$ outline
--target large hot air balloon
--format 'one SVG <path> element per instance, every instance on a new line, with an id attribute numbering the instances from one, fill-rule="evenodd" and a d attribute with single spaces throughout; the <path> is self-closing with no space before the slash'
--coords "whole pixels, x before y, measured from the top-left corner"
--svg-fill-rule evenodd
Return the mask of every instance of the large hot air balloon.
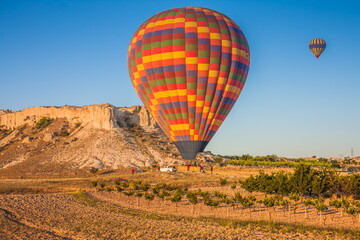
<path id="1" fill-rule="evenodd" d="M 128 52 L 128 66 L 133 85 L 139 97 L 164 132 L 176 146 L 184 159 L 190 160 L 195 159 L 197 153 L 203 151 L 226 117 L 242 91 L 248 73 L 250 57 L 248 43 L 243 33 L 236 23 L 226 16 L 220 13 L 209 9 L 197 7 L 181 7 L 164 11 L 155 15 L 147 20 L 138 28 L 131 41 Z"/>
<path id="2" fill-rule="evenodd" d="M 320 38 L 314 38 L 316 39 L 312 39 L 309 44 L 310 51 L 317 57 L 315 58 L 319 58 L 322 53 L 326 47 L 326 41 Z"/>

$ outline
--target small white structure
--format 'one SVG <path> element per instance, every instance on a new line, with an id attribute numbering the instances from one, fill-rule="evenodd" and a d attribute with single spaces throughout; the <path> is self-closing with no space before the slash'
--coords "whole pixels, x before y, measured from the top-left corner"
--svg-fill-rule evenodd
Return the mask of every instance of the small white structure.
<path id="1" fill-rule="evenodd" d="M 161 168 L 158 170 L 161 172 L 176 172 L 177 170 L 175 166 L 165 166 Z"/>

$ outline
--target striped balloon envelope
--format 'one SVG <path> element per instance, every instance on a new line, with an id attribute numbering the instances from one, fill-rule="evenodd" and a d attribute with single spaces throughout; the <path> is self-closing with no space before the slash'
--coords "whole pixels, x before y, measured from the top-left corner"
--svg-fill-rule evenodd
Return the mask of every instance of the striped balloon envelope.
<path id="1" fill-rule="evenodd" d="M 218 129 L 239 97 L 247 77 L 250 60 L 248 42 L 238 25 L 228 17 L 220 13 L 209 9 L 197 7 L 181 7 L 164 11 L 155 15 L 144 22 L 135 33 L 131 41 L 128 52 L 128 66 L 133 85 L 138 95 L 158 124 L 180 151 L 182 158 L 190 160 L 195 158 L 197 153 L 203 151 Z"/>
<path id="2" fill-rule="evenodd" d="M 309 46 L 310 51 L 317 57 L 315 58 L 319 58 L 322 53 L 326 47 L 326 41 L 320 38 L 315 38 L 310 41 Z"/>

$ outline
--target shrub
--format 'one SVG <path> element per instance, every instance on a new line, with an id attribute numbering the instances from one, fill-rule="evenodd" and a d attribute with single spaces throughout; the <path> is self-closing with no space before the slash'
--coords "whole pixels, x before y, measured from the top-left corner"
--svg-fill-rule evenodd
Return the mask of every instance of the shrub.
<path id="1" fill-rule="evenodd" d="M 154 194 L 149 193 L 145 193 L 145 194 L 144 196 L 146 200 L 148 200 L 148 204 L 149 203 L 154 200 L 155 196 Z"/>
<path id="2" fill-rule="evenodd" d="M 89 169 L 90 173 L 91 173 L 95 175 L 98 171 L 98 168 L 92 167 Z"/>
<path id="3" fill-rule="evenodd" d="M 38 129 L 46 127 L 52 123 L 53 121 L 53 119 L 45 117 L 41 118 L 35 125 L 35 129 L 36 128 Z"/>
<path id="4" fill-rule="evenodd" d="M 164 198 L 171 195 L 168 191 L 164 190 L 163 190 L 162 191 L 158 193 L 158 197 L 163 200 L 166 199 Z"/>
<path id="5" fill-rule="evenodd" d="M 220 180 L 220 185 L 223 186 L 224 186 L 228 183 L 227 179 L 224 179 L 220 178 L 219 182 Z"/>
<path id="6" fill-rule="evenodd" d="M 127 182 L 122 182 L 121 185 L 123 188 L 128 188 L 129 187 L 129 183 Z"/>
<path id="7" fill-rule="evenodd" d="M 145 183 L 141 184 L 139 188 L 143 191 L 145 191 L 145 192 L 149 190 L 150 188 L 150 184 L 148 183 Z"/>
<path id="8" fill-rule="evenodd" d="M 65 130 L 61 130 L 60 135 L 62 137 L 66 137 L 70 135 L 70 133 Z"/>
<path id="9" fill-rule="evenodd" d="M 180 202 L 183 196 L 178 192 L 174 194 L 170 199 L 170 201 L 175 203 L 176 204 L 176 208 L 179 201 Z"/>
<path id="10" fill-rule="evenodd" d="M 92 181 L 91 183 L 93 187 L 96 187 L 98 185 L 98 181 Z"/>
<path id="11" fill-rule="evenodd" d="M 198 202 L 197 194 L 194 192 L 188 192 L 186 195 L 187 200 L 191 203 L 193 204 L 197 204 Z"/>

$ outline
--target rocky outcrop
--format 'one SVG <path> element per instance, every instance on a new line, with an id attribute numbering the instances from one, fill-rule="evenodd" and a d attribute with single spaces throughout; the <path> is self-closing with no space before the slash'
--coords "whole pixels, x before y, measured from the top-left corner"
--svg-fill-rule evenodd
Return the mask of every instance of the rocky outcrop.
<path id="1" fill-rule="evenodd" d="M 90 167 L 96 167 L 100 169 L 116 169 L 125 167 L 138 168 L 148 167 L 154 164 L 169 164 L 175 161 L 181 162 L 180 156 L 175 147 L 163 133 L 144 106 L 126 107 L 115 107 L 109 104 L 102 104 L 79 107 L 72 106 L 54 107 L 34 107 L 15 112 L 7 111 L 0 115 L 0 177 L 5 174 L 10 175 L 24 175 L 33 173 L 40 174 L 58 173 L 62 171 L 72 172 L 76 169 L 86 169 Z M 46 118 L 46 124 L 40 125 L 44 117 Z"/>
<path id="2" fill-rule="evenodd" d="M 0 124 L 3 128 L 12 129 L 28 124 L 31 125 L 37 122 L 43 117 L 54 118 L 65 118 L 70 122 L 75 123 L 94 128 L 109 130 L 130 124 L 135 124 L 145 128 L 156 128 L 156 122 L 151 117 L 145 107 L 139 106 L 117 108 L 109 104 L 102 104 L 100 105 L 90 105 L 82 107 L 71 106 L 55 107 L 54 106 L 48 107 L 41 107 L 27 108 L 21 111 L 15 112 L 0 110 Z"/>
<path id="3" fill-rule="evenodd" d="M 138 125 L 145 129 L 153 129 L 157 127 L 157 124 L 145 107 L 141 106 L 134 106 L 132 107 L 121 107 L 114 109 L 114 116 L 116 120 L 117 126 L 120 127 L 125 126 L 129 124 L 133 124 Z"/>
<path id="4" fill-rule="evenodd" d="M 1 110 L 0 108 L 0 115 L 7 114 L 7 113 L 11 113 L 13 111 L 7 110 Z"/>

